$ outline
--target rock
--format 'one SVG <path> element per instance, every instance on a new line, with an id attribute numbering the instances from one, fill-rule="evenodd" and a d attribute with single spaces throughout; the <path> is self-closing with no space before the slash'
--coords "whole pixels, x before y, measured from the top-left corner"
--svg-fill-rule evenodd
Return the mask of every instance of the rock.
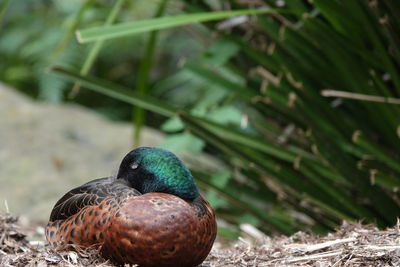
<path id="1" fill-rule="evenodd" d="M 83 107 L 71 104 L 52 105 L 45 103 L 35 102 L 12 89 L 0 83 L 0 210 L 5 210 L 4 200 L 7 201 L 10 212 L 17 215 L 23 215 L 34 221 L 47 221 L 53 206 L 60 197 L 69 190 L 92 179 L 116 174 L 119 163 L 123 157 L 132 147 L 132 126 L 127 123 L 113 122 Z M 164 135 L 158 131 L 148 128 L 144 128 L 142 134 L 142 141 L 141 145 L 156 146 L 163 140 Z"/>

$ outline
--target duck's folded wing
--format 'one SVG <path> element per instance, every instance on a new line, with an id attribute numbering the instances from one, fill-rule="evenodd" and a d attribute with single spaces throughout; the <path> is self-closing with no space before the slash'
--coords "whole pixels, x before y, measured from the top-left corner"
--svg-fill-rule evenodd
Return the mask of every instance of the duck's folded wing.
<path id="1" fill-rule="evenodd" d="M 63 220 L 77 213 L 86 206 L 90 206 L 97 205 L 107 198 L 114 198 L 125 194 L 134 195 L 141 194 L 136 190 L 129 187 L 123 180 L 116 182 L 114 177 L 108 177 L 106 178 L 102 178 L 91 181 L 83 185 L 73 189 L 64 195 L 55 205 L 50 216 L 50 221 Z"/>

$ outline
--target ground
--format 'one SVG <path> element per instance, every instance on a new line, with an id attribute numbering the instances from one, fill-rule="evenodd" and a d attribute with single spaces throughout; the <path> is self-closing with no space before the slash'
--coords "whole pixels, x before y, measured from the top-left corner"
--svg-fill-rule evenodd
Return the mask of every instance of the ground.
<path id="1" fill-rule="evenodd" d="M 320 267 L 325 266 L 400 266 L 400 226 L 399 222 L 395 227 L 384 230 L 379 230 L 372 225 L 364 225 L 344 222 L 341 228 L 325 237 L 321 237 L 300 232 L 288 237 L 284 236 L 271 238 L 258 233 L 252 243 L 244 238 L 239 238 L 239 241 L 229 245 L 223 245 L 217 240 L 210 254 L 202 266 L 310 266 Z M 43 227 L 39 225 L 21 226 L 17 219 L 9 214 L 0 214 L 0 266 L 89 266 L 115 266 L 101 258 L 96 251 L 88 250 L 56 252 L 51 250 L 44 241 Z"/>

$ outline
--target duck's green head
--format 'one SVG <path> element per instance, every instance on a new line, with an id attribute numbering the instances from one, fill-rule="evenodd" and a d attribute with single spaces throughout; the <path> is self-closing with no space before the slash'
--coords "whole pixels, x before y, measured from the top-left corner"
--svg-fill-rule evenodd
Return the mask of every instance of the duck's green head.
<path id="1" fill-rule="evenodd" d="M 171 152 L 164 149 L 149 147 L 141 147 L 132 151 L 125 156 L 121 163 L 117 177 L 119 179 L 124 179 L 128 181 L 132 187 L 138 190 L 143 194 L 151 192 L 160 192 L 173 194 L 187 200 L 192 200 L 198 196 L 198 191 L 192 175 L 185 165 Z"/>

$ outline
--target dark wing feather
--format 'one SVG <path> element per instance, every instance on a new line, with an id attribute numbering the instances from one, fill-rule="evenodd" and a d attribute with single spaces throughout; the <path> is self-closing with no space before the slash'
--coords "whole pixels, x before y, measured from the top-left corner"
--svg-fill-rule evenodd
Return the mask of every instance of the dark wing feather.
<path id="1" fill-rule="evenodd" d="M 113 177 L 102 178 L 91 181 L 83 185 L 73 189 L 64 195 L 55 205 L 50 216 L 50 221 L 63 220 L 77 213 L 86 206 L 90 206 L 97 205 L 106 198 L 109 197 L 117 198 L 117 200 L 121 197 L 126 196 L 141 195 L 138 191 L 128 186 L 127 182 L 121 179 L 115 180 L 114 176 Z"/>

